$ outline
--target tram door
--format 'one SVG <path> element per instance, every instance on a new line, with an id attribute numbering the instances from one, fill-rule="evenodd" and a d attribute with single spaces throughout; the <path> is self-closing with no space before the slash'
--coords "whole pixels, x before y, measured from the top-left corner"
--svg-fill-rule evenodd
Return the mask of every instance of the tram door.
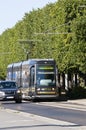
<path id="1" fill-rule="evenodd" d="M 30 89 L 29 87 L 30 96 L 33 96 L 35 91 L 35 87 L 34 83 L 35 79 L 35 67 L 33 65 L 30 69 L 30 84 L 29 85 Z"/>

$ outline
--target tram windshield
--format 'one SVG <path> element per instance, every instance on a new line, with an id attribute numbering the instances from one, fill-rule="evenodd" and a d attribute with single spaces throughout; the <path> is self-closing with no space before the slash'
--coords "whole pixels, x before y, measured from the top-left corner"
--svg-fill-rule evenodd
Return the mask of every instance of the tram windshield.
<path id="1" fill-rule="evenodd" d="M 37 86 L 55 86 L 56 84 L 55 71 L 55 67 L 53 65 L 49 65 L 43 64 L 45 65 L 41 64 L 43 65 L 38 65 L 37 68 L 37 75 L 36 73 L 37 81 Z"/>

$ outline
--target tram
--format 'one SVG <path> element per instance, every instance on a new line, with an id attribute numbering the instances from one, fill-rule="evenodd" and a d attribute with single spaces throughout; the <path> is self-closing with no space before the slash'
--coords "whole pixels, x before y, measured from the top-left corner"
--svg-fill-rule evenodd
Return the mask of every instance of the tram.
<path id="1" fill-rule="evenodd" d="M 23 94 L 22 97 L 24 99 L 32 100 L 37 99 L 56 99 L 58 98 L 60 94 L 59 93 L 58 78 L 57 74 L 58 76 L 58 69 L 56 65 L 56 63 L 54 59 L 29 59 L 29 60 L 21 62 L 9 64 L 7 67 L 7 78 L 5 79 L 10 80 L 16 81 L 17 85 L 21 87 L 22 93 Z"/>

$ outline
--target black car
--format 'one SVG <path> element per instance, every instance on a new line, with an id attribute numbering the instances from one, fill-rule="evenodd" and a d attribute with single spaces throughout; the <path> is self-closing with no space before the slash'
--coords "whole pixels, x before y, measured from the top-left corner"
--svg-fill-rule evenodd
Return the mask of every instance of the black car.
<path id="1" fill-rule="evenodd" d="M 2 100 L 15 100 L 16 103 L 21 103 L 22 101 L 22 94 L 21 89 L 17 86 L 16 82 L 12 81 L 0 81 L 0 92 L 1 92 L 5 93 L 2 95 L 4 95 Z"/>

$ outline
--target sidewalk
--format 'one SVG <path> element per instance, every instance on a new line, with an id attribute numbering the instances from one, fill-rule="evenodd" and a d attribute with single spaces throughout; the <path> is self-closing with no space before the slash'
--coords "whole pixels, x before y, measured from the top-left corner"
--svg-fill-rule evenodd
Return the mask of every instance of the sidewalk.
<path id="1" fill-rule="evenodd" d="M 57 130 L 57 129 L 62 130 L 86 130 L 86 126 L 80 126 L 76 124 L 68 122 L 57 120 L 52 119 L 44 117 L 39 116 L 32 114 L 28 114 L 26 113 L 13 110 L 5 109 L 0 107 L 0 130 L 30 130 L 28 129 L 33 130 L 41 130 L 39 129 L 43 130 L 45 129 L 54 130 L 52 129 Z M 76 100 L 80 103 L 82 102 L 81 100 Z M 85 100 L 83 100 L 83 102 L 84 104 L 84 101 L 86 101 L 86 100 Z"/>
<path id="2" fill-rule="evenodd" d="M 68 100 L 68 102 L 75 104 L 83 105 L 86 106 L 86 99 L 77 99 L 75 100 Z"/>

